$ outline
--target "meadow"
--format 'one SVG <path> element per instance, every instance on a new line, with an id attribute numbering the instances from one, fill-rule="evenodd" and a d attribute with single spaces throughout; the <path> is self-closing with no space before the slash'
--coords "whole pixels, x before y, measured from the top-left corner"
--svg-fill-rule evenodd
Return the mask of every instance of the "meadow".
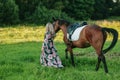
<path id="1" fill-rule="evenodd" d="M 43 41 L 44 34 L 45 32 L 45 28 L 44 26 L 28 25 L 16 25 L 14 26 L 9 26 L 3 27 L 1 28 L 0 26 L 0 44 L 9 43 L 13 43 L 24 42 L 31 41 L 35 41 L 40 42 L 38 41 Z M 109 21 L 103 20 L 105 21 L 88 21 L 88 24 L 97 24 L 103 27 L 113 28 L 117 30 L 119 33 L 120 35 L 120 21 Z M 58 33 L 57 34 L 57 38 L 56 36 L 55 41 L 62 42 L 62 37 L 63 35 L 61 31 Z M 111 37 L 109 35 L 108 37 L 109 41 Z M 119 38 L 120 40 L 120 36 L 119 34 Z"/>
<path id="2" fill-rule="evenodd" d="M 71 64 L 70 57 L 69 55 L 69 59 L 65 59 L 65 54 L 64 50 L 66 46 L 65 46 L 63 40 L 62 42 L 62 37 L 63 35 L 61 31 L 57 34 L 57 36 L 55 40 L 55 45 L 58 51 L 58 53 L 63 63 L 64 67 L 65 68 L 59 69 L 51 67 L 45 67 L 40 65 L 40 61 L 39 60 L 41 52 L 41 47 L 44 35 L 45 27 L 41 26 L 33 26 L 35 27 L 24 25 L 19 25 L 15 26 L 9 26 L 2 28 L 0 28 L 0 80 L 119 80 L 120 78 L 120 49 L 119 51 L 120 46 L 120 42 L 119 39 L 116 45 L 112 50 L 105 54 L 109 72 L 107 75 L 104 71 L 103 65 L 101 62 L 100 69 L 97 71 L 95 71 L 95 66 L 97 62 L 97 56 L 93 48 L 92 47 L 81 49 L 76 48 L 76 49 L 72 50 L 74 51 L 74 55 L 75 61 L 76 66 L 74 68 Z M 106 21 L 100 21 L 95 23 L 98 24 L 102 26 L 105 26 L 113 28 L 120 32 L 120 22 L 118 21 L 114 21 L 110 22 Z M 110 36 L 109 36 L 107 41 L 104 46 L 104 48 L 108 47 L 110 44 Z"/>

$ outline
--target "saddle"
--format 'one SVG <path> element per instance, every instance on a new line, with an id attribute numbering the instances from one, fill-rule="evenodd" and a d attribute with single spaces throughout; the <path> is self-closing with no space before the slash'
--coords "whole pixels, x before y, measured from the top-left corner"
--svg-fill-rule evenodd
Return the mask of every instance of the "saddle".
<path id="1" fill-rule="evenodd" d="M 87 22 L 83 22 L 82 24 L 78 23 L 75 23 L 69 26 L 68 25 L 67 32 L 69 34 L 69 38 L 71 41 L 71 37 L 74 32 L 76 29 L 85 25 L 87 25 Z"/>

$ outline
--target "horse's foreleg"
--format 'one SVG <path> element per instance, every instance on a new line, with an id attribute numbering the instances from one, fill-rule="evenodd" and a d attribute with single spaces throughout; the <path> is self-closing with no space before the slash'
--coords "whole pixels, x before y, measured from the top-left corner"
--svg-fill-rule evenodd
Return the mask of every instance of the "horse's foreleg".
<path id="1" fill-rule="evenodd" d="M 71 57 L 72 65 L 75 67 L 74 59 L 73 52 L 70 53 Z"/>
<path id="2" fill-rule="evenodd" d="M 96 66 L 96 71 L 98 71 L 100 65 L 101 59 L 102 58 L 98 57 L 98 62 Z"/>
<path id="3" fill-rule="evenodd" d="M 66 47 L 65 52 L 65 56 L 67 60 L 68 58 L 68 49 Z"/>
<path id="4" fill-rule="evenodd" d="M 103 54 L 101 57 L 101 59 L 104 65 L 104 69 L 107 74 L 108 72 L 108 70 L 105 57 Z"/>
<path id="5" fill-rule="evenodd" d="M 68 48 L 70 53 L 72 65 L 75 67 L 74 58 L 74 57 L 73 53 L 72 48 Z"/>

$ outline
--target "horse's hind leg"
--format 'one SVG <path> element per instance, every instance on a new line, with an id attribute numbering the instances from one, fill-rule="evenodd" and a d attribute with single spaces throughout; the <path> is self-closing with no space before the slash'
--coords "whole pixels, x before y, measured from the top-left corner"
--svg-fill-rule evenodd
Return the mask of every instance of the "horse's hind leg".
<path id="1" fill-rule="evenodd" d="M 102 54 L 98 56 L 98 62 L 96 66 L 96 71 L 98 71 L 101 60 L 102 61 L 104 65 L 104 69 L 107 74 L 108 72 L 108 70 L 105 57 L 103 54 L 102 52 Z"/>
<path id="2" fill-rule="evenodd" d="M 101 55 L 101 59 L 104 65 L 104 69 L 107 74 L 108 72 L 108 70 L 105 57 L 104 55 Z"/>
<path id="3" fill-rule="evenodd" d="M 96 66 L 96 71 L 98 71 L 100 64 L 101 60 L 102 61 L 104 65 L 104 69 L 107 74 L 108 72 L 108 70 L 105 57 L 101 51 L 96 52 L 98 53 L 98 62 Z M 99 53 L 100 53 L 100 54 L 99 55 Z"/>
<path id="4" fill-rule="evenodd" d="M 102 58 L 98 57 L 98 62 L 96 66 L 96 71 L 98 71 L 100 65 L 101 59 Z"/>
<path id="5" fill-rule="evenodd" d="M 96 72 L 99 68 L 101 60 L 102 61 L 104 65 L 104 69 L 107 74 L 108 72 L 108 70 L 105 57 L 102 52 L 101 45 L 100 44 L 96 46 L 93 46 L 95 49 L 98 56 L 98 62 L 96 66 Z"/>

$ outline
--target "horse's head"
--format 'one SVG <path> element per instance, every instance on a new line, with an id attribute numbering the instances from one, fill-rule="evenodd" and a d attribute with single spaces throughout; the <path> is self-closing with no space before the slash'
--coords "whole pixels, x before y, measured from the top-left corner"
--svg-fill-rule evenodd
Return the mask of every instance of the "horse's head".
<path id="1" fill-rule="evenodd" d="M 56 34 L 60 29 L 60 27 L 58 23 L 60 21 L 57 19 L 53 18 L 54 22 L 53 21 L 53 26 Z"/>
<path id="2" fill-rule="evenodd" d="M 61 28 L 62 27 L 66 26 L 66 28 L 69 24 L 69 22 L 65 20 L 57 19 L 53 18 L 54 21 L 53 24 L 55 32 L 56 34 Z"/>

